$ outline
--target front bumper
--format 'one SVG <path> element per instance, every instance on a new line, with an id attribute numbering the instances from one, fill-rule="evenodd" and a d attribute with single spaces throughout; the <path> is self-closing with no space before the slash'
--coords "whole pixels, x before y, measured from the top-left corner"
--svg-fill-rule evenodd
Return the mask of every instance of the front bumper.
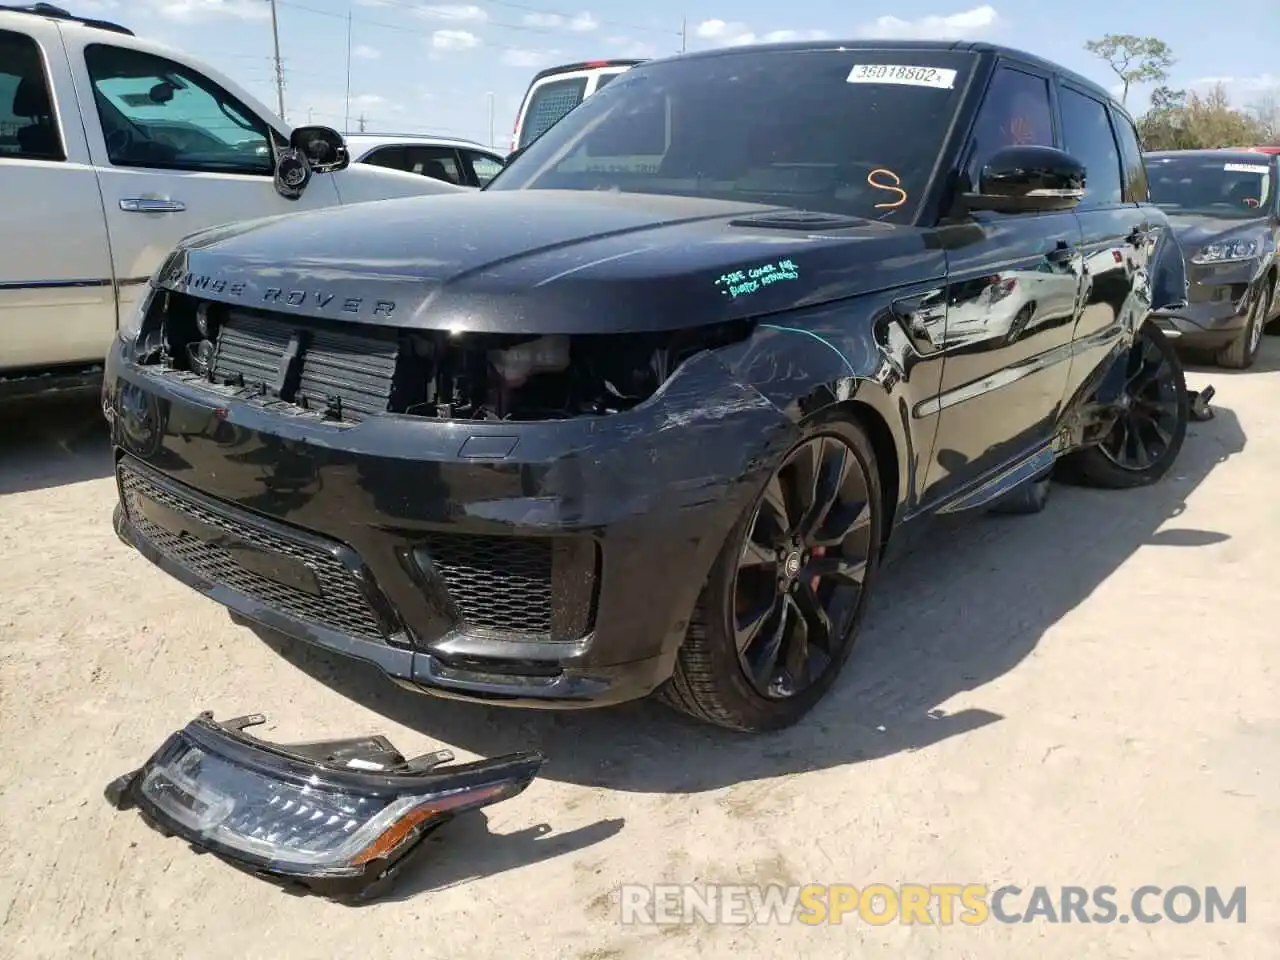
<path id="1" fill-rule="evenodd" d="M 1188 264 L 1188 271 L 1190 303 L 1167 317 L 1179 334 L 1177 347 L 1199 350 L 1221 349 L 1241 336 L 1246 326 L 1256 290 L 1255 269 L 1253 265 L 1227 264 L 1218 266 Z"/>
<path id="2" fill-rule="evenodd" d="M 692 358 L 648 402 L 622 415 L 538 423 L 469 423 L 387 415 L 340 427 L 191 378 L 132 363 L 122 343 L 108 357 L 103 404 L 112 425 L 120 498 L 114 524 L 121 539 L 173 576 L 255 624 L 374 664 L 401 684 L 442 695 L 530 706 L 596 706 L 644 697 L 668 678 L 699 592 L 728 531 L 765 478 L 767 464 L 795 435 L 791 421 L 757 392 L 735 382 L 713 354 Z"/>

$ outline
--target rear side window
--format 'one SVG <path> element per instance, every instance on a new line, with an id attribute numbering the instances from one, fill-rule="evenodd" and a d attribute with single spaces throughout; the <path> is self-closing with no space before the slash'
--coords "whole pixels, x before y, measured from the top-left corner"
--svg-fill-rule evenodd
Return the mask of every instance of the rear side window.
<path id="1" fill-rule="evenodd" d="M 1094 207 L 1115 205 L 1122 202 L 1123 193 L 1119 152 L 1106 108 L 1101 102 L 1065 87 L 1061 89 L 1060 105 L 1063 127 L 1064 149 L 1084 165 L 1086 176 L 1086 191 L 1081 207 Z"/>
<path id="2" fill-rule="evenodd" d="M 406 152 L 408 164 L 406 170 L 448 183 L 461 184 L 465 182 L 460 169 L 456 152 L 450 148 L 424 147 L 409 147 Z"/>
<path id="3" fill-rule="evenodd" d="M 403 147 L 384 147 L 375 150 L 362 160 L 366 164 L 388 168 L 403 170 L 408 170 L 406 152 Z"/>
<path id="4" fill-rule="evenodd" d="M 66 157 L 55 120 L 50 88 L 39 49 L 31 37 L 8 31 L 0 31 L 0 158 L 64 161 Z"/>
<path id="5" fill-rule="evenodd" d="M 547 82 L 535 88 L 526 109 L 518 147 L 525 147 L 552 126 L 584 99 L 587 78 L 579 77 Z"/>
<path id="6" fill-rule="evenodd" d="M 1119 145 L 1124 172 L 1124 201 L 1128 203 L 1144 203 L 1149 201 L 1148 181 L 1145 163 L 1134 126 L 1125 116 L 1113 110 L 1111 116 Z"/>
<path id="7" fill-rule="evenodd" d="M 484 186 L 501 172 L 504 166 L 500 160 L 488 155 L 473 152 L 468 155 L 479 186 Z"/>
<path id="8" fill-rule="evenodd" d="M 598 75 L 595 89 L 598 91 L 604 87 L 613 79 L 619 75 L 616 71 L 612 73 L 603 73 Z"/>

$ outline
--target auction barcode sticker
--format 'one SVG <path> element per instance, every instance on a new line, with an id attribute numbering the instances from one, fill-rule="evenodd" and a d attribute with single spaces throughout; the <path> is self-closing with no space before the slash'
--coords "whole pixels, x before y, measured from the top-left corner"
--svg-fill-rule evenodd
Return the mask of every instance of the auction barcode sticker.
<path id="1" fill-rule="evenodd" d="M 931 87 L 941 89 L 950 89 L 954 87 L 957 71 L 952 69 L 905 65 L 860 64 L 853 67 L 847 78 L 848 83 L 892 84 Z"/>
<path id="2" fill-rule="evenodd" d="M 1231 172 L 1252 173 L 1265 174 L 1269 172 L 1269 166 L 1260 164 L 1232 163 L 1227 163 L 1223 165 L 1224 172 Z"/>

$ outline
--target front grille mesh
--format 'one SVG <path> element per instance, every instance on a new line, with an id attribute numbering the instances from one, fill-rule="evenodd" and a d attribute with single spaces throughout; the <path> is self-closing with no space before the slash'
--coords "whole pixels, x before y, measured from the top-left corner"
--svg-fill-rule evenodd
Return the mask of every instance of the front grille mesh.
<path id="1" fill-rule="evenodd" d="M 359 639 L 386 642 L 387 634 L 362 591 L 361 585 L 338 559 L 308 545 L 271 533 L 241 519 L 234 510 L 215 510 L 166 486 L 162 486 L 122 462 L 117 471 L 125 511 L 137 531 L 168 559 L 217 584 L 257 600 L 294 619 L 320 625 Z M 188 535 L 178 535 L 151 521 L 139 506 L 142 497 L 258 548 L 299 561 L 311 570 L 320 586 L 321 597 L 271 579 L 241 565 L 227 549 Z"/>
<path id="2" fill-rule="evenodd" d="M 547 635 L 553 632 L 552 568 L 553 560 L 551 541 L 542 538 L 437 535 L 429 538 L 422 544 L 436 572 L 446 587 L 464 626 L 505 633 Z"/>

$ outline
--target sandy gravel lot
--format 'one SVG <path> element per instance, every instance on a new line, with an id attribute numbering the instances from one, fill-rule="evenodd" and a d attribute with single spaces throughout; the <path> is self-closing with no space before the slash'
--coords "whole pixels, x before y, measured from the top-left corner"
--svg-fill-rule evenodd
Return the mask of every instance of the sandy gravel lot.
<path id="1" fill-rule="evenodd" d="M 1280 938 L 1280 648 L 1270 587 L 1280 570 L 1280 519 L 1274 494 L 1280 463 L 1280 340 L 1268 339 L 1262 364 L 1249 374 L 1194 374 L 1218 386 L 1217 420 L 1194 425 L 1176 471 L 1156 488 L 1122 495 L 1057 486 L 1047 512 L 1033 518 L 980 518 L 950 528 L 883 578 L 866 635 L 837 691 L 803 726 L 770 738 L 741 738 L 690 725 L 654 705 L 563 715 L 485 709 L 403 693 L 367 671 L 285 642 L 266 642 L 117 543 L 109 524 L 114 488 L 93 403 L 57 404 L 0 419 L 0 957 L 559 957 L 595 960 L 665 956 L 1188 958 L 1274 958 Z M 445 827 L 387 900 L 357 908 L 290 896 L 151 832 L 133 815 L 113 812 L 101 797 L 104 784 L 142 760 L 166 734 L 205 708 L 222 717 L 266 710 L 273 740 L 385 732 L 407 753 L 446 745 L 463 758 L 537 746 L 551 757 L 543 776 L 521 797 Z M 840 925 L 635 927 L 619 923 L 619 884 L 623 883 L 959 883 L 1117 886 L 1121 898 L 1139 885 L 1247 886 L 1247 923 L 1129 924 Z"/>

